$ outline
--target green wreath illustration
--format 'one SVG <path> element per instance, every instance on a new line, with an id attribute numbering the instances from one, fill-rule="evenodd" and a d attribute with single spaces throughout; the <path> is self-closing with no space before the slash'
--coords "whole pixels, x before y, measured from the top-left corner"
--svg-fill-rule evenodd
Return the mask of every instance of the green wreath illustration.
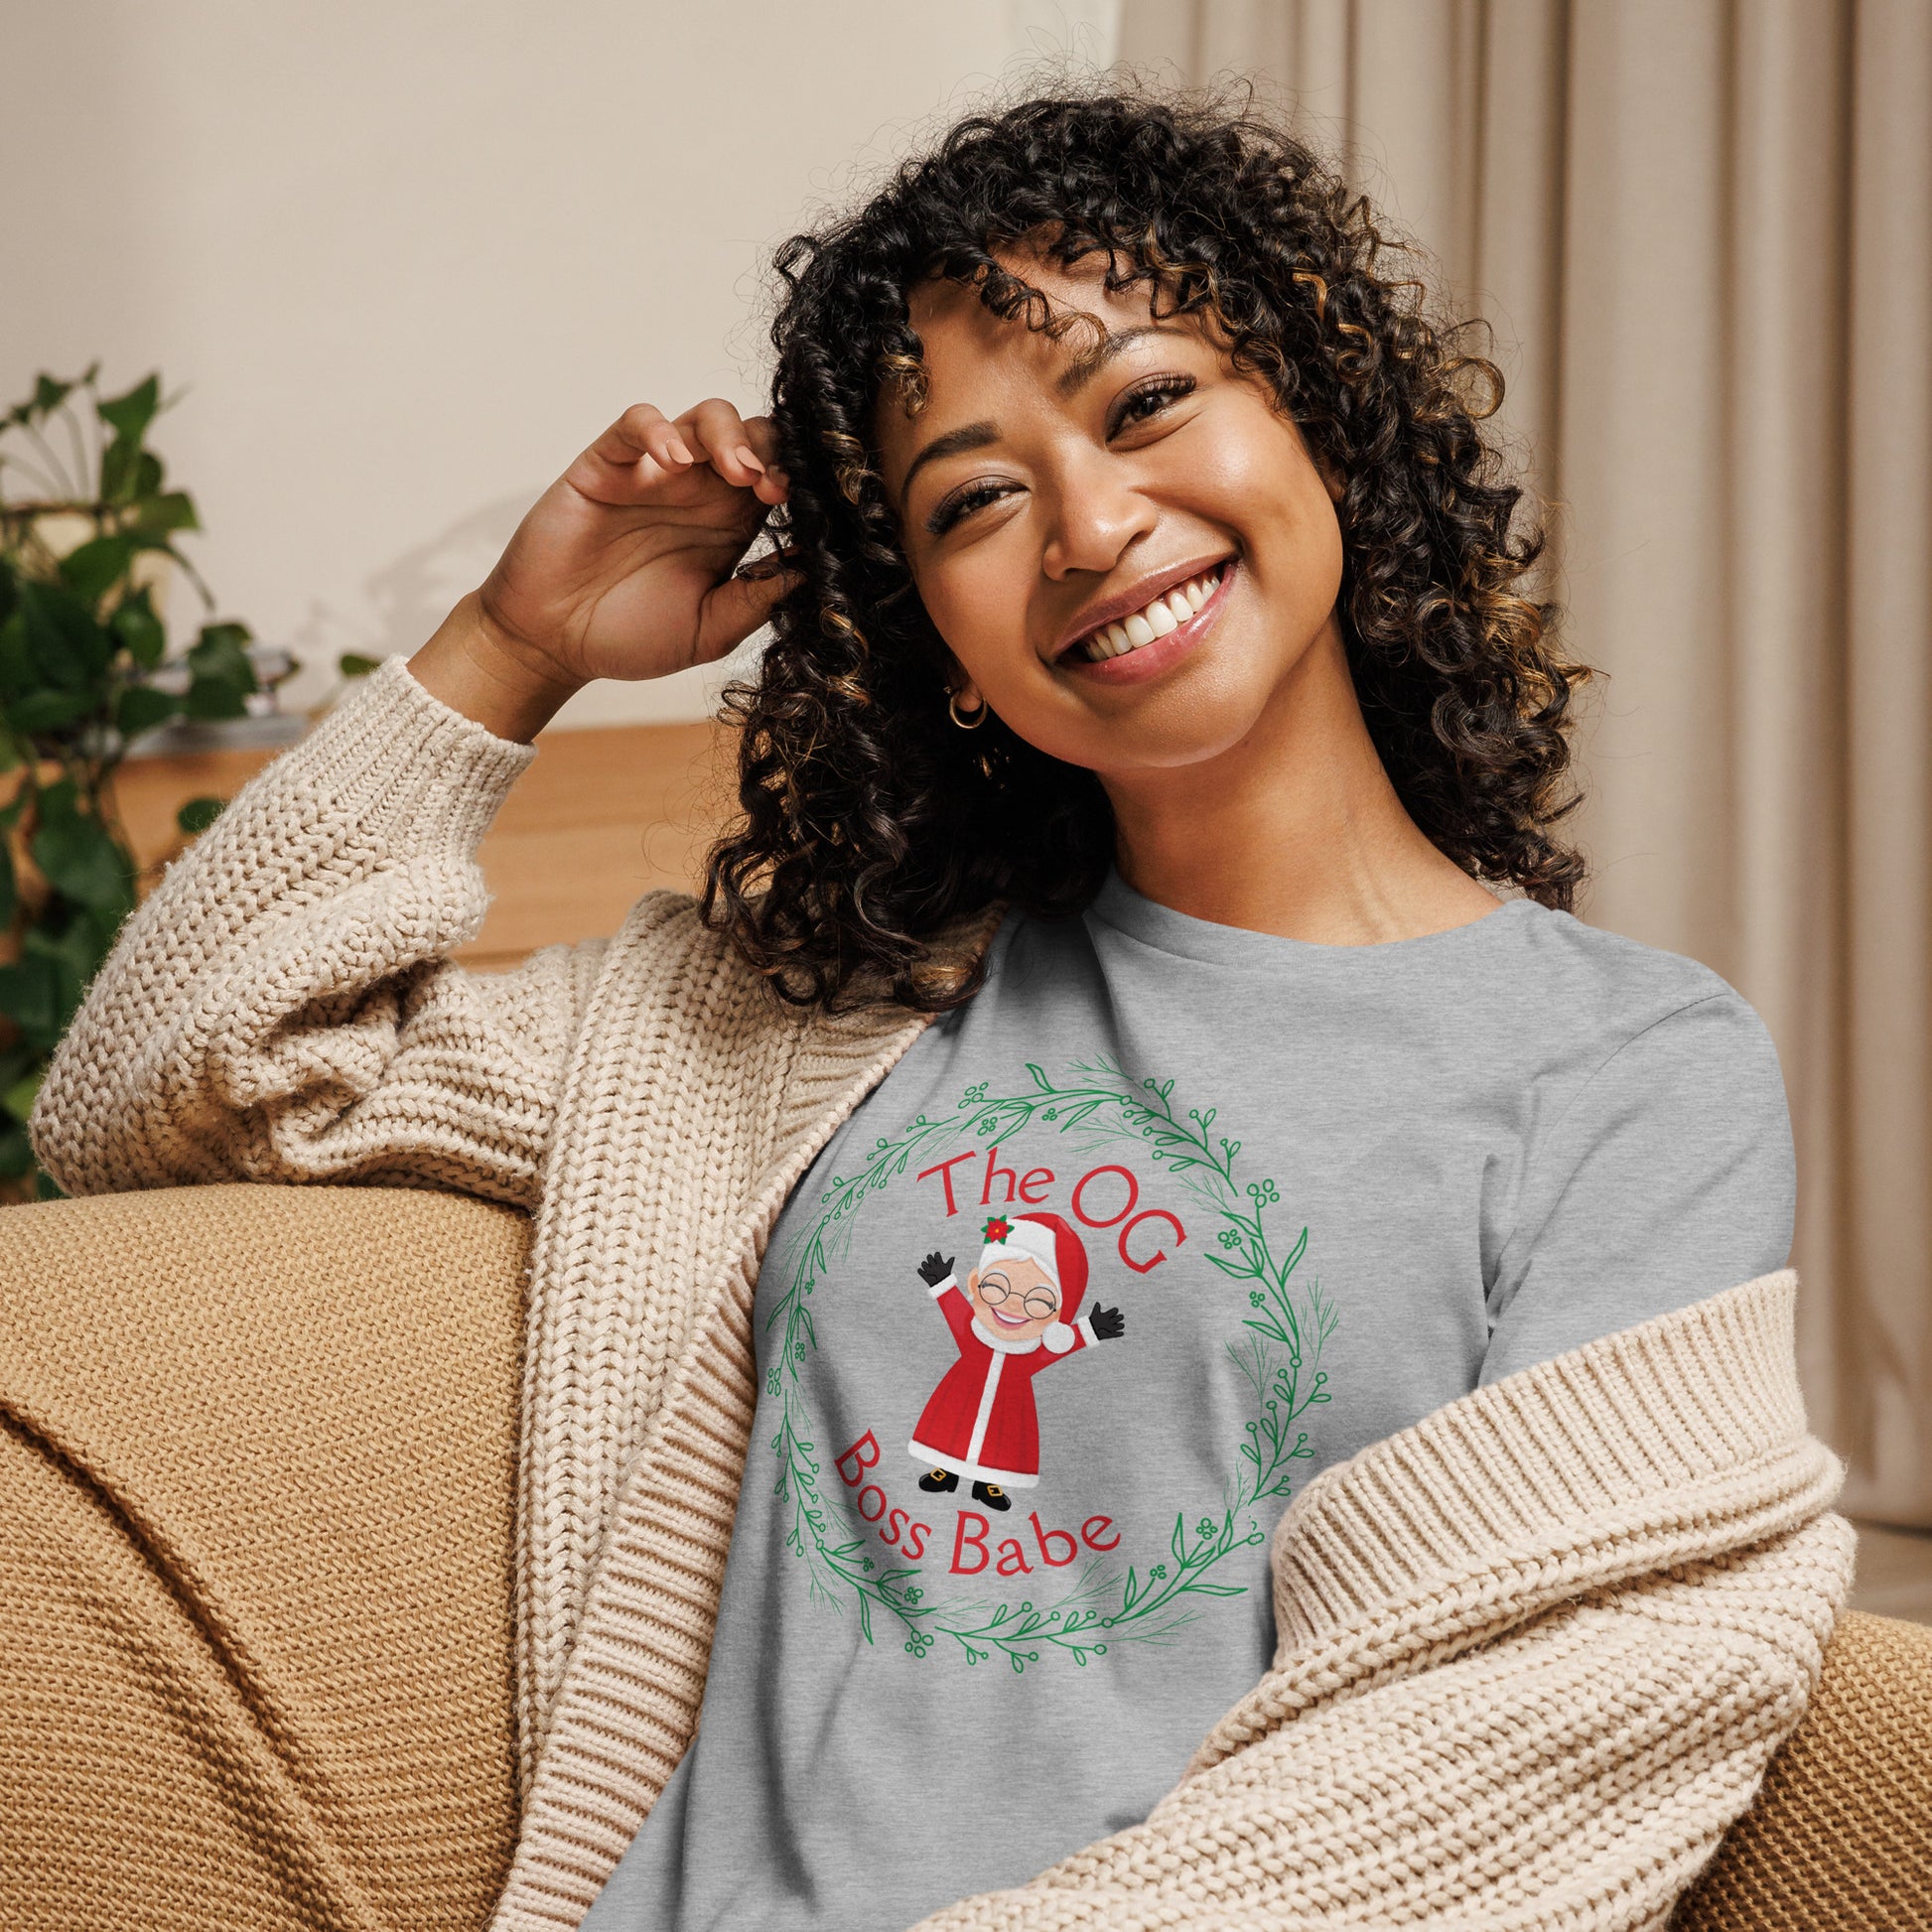
<path id="1" fill-rule="evenodd" d="M 809 1566 L 811 1596 L 838 1610 L 855 1601 L 865 1640 L 875 1642 L 874 1619 L 882 1612 L 896 1624 L 907 1653 L 923 1659 L 937 1646 L 956 1651 L 972 1666 L 1004 1654 L 1017 1673 L 1050 1654 L 1082 1667 L 1117 1643 L 1166 1643 L 1200 1613 L 1200 1599 L 1244 1594 L 1246 1586 L 1216 1581 L 1215 1572 L 1233 1552 L 1265 1540 L 1252 1512 L 1263 1499 L 1290 1493 L 1293 1463 L 1312 1457 L 1308 1433 L 1295 1427 L 1308 1410 L 1330 1400 L 1319 1358 L 1337 1320 L 1316 1280 L 1290 1287 L 1309 1245 L 1307 1225 L 1278 1260 L 1266 1220 L 1282 1198 L 1273 1178 L 1236 1182 L 1241 1141 L 1209 1136 L 1218 1110 L 1173 1109 L 1173 1080 L 1133 1079 L 1108 1057 L 1073 1061 L 1063 1086 L 1029 1061 L 1032 1091 L 991 1096 L 988 1081 L 966 1087 L 952 1115 L 919 1116 L 896 1138 L 878 1138 L 855 1176 L 834 1175 L 820 1196 L 821 1214 L 792 1248 L 789 1279 L 765 1325 L 780 1332 L 767 1358 L 766 1390 L 780 1401 L 780 1425 L 770 1441 L 780 1467 L 774 1494 L 792 1510 L 784 1545 Z M 1037 1121 L 1089 1145 L 1125 1140 L 1138 1144 L 1213 1210 L 1221 1223 L 1207 1259 L 1226 1276 L 1252 1283 L 1240 1333 L 1224 1346 L 1255 1395 L 1235 1471 L 1216 1508 L 1177 1512 L 1166 1553 L 1153 1564 L 1092 1559 L 1051 1601 L 929 1602 L 919 1563 L 883 1568 L 847 1513 L 842 1483 L 828 1496 L 800 1371 L 818 1343 L 810 1306 L 814 1288 L 848 1243 L 856 1211 L 918 1160 L 958 1140 L 1010 1140 Z"/>

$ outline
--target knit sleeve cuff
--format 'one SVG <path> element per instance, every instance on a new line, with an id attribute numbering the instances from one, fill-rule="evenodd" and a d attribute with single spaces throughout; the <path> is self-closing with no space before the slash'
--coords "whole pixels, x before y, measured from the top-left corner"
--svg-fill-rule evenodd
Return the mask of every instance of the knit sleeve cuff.
<path id="1" fill-rule="evenodd" d="M 956 1275 L 950 1273 L 939 1282 L 927 1285 L 929 1294 L 935 1301 L 941 1298 L 948 1291 L 959 1286 Z"/>
<path id="2" fill-rule="evenodd" d="M 352 689 L 275 767 L 277 788 L 297 793 L 307 814 L 326 821 L 351 821 L 391 857 L 435 851 L 474 853 L 514 782 L 536 758 L 536 747 L 503 740 L 434 696 L 414 677 L 401 657 L 390 657 Z"/>
<path id="3" fill-rule="evenodd" d="M 1499 1379 L 1314 1476 L 1285 1512 L 1275 1534 L 1276 1608 L 1284 1649 L 1310 1644 L 1395 1603 L 1441 1592 L 1444 1578 L 1562 1549 L 1628 1543 L 1634 1558 L 1670 1529 L 1682 1498 L 1697 1520 L 1681 1527 L 1692 1544 L 1711 1533 L 1715 1495 L 1742 1470 L 1754 1471 L 1755 1486 L 1737 1481 L 1736 1511 L 1762 1510 L 1765 1535 L 1828 1505 L 1843 1476 L 1836 1460 L 1809 1435 L 1795 1369 L 1795 1274 L 1783 1269 Z M 1435 1510 L 1429 1539 L 1418 1538 L 1403 1501 L 1421 1493 Z"/>

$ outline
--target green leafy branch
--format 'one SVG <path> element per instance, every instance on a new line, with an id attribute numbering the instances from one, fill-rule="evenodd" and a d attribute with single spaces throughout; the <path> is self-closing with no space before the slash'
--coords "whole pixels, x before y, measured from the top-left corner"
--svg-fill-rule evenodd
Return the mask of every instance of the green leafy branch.
<path id="1" fill-rule="evenodd" d="M 956 1606 L 945 1620 L 908 1636 L 907 1650 L 922 1657 L 940 1635 L 954 1640 L 971 1668 L 997 1654 L 1005 1656 L 1016 1674 L 1023 1674 L 1028 1664 L 1039 1661 L 1043 1647 L 1065 1654 L 1083 1669 L 1091 1657 L 1106 1655 L 1111 1621 L 1100 1606 L 1119 1581 L 1099 1561 L 1089 1560 L 1072 1587 L 1050 1606 L 1036 1607 L 1031 1599 L 985 1606 Z M 1170 1635 L 1182 1619 L 1174 1619 L 1165 1631 L 1143 1633 L 1147 1639 Z"/>

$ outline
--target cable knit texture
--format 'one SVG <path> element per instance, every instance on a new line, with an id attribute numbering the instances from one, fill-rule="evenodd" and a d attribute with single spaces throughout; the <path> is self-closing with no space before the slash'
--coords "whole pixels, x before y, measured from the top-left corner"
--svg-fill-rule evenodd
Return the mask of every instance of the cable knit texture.
<path id="1" fill-rule="evenodd" d="M 678 894 L 646 895 L 616 938 L 545 949 L 511 974 L 475 975 L 446 956 L 479 928 L 487 902 L 475 848 L 529 757 L 440 704 L 393 660 L 241 793 L 131 920 L 47 1077 L 33 1121 L 40 1158 L 71 1193 L 209 1179 L 395 1181 L 463 1190 L 537 1210 L 524 1357 L 516 1596 L 521 1832 L 493 1927 L 520 1932 L 578 1923 L 693 1735 L 756 1396 L 750 1316 L 759 1261 L 784 1199 L 831 1134 L 928 1023 L 881 999 L 834 1017 L 785 1008 Z M 1851 1531 L 1827 1511 L 1841 1472 L 1806 1430 L 1792 1362 L 1793 1277 L 1771 1275 L 1475 1393 L 1314 1480 L 1282 1517 L 1273 1548 L 1281 1645 L 1272 1671 L 1209 1734 L 1176 1790 L 1141 1825 L 1084 1851 L 1023 1888 L 960 1903 L 926 1922 L 935 1927 L 1442 1925 L 1607 1928 L 1661 1926 L 1802 1712 L 1850 1575 Z M 941 936 L 964 951 L 985 944 L 998 906 Z"/>

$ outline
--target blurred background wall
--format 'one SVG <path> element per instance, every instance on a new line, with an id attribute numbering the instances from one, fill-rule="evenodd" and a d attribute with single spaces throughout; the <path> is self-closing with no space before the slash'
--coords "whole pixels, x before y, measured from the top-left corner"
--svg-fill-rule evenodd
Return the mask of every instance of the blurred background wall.
<path id="1" fill-rule="evenodd" d="M 1803 1359 L 1816 1423 L 1853 1460 L 1852 1506 L 1894 1522 L 1932 1524 L 1932 1011 L 1925 969 L 1932 900 L 1926 751 L 1932 735 L 1932 8 L 1923 0 L 1148 0 L 662 4 L 311 0 L 73 0 L 0 11 L 0 161 L 8 169 L 0 400 L 101 354 L 110 388 L 159 365 L 184 398 L 155 435 L 207 525 L 194 552 L 228 611 L 316 665 L 296 701 L 319 696 L 336 653 L 411 650 L 486 568 L 533 494 L 627 401 L 674 410 L 711 393 L 756 407 L 763 370 L 759 268 L 770 245 L 1029 61 L 1131 62 L 1160 78 L 1251 76 L 1437 257 L 1452 299 L 1490 318 L 1510 389 L 1503 422 L 1551 505 L 1556 578 L 1574 652 L 1610 673 L 1588 706 L 1590 919 L 1710 962 L 1759 1007 L 1779 1042 L 1799 1140 Z M 705 718 L 719 670 L 644 687 L 594 687 L 561 726 Z"/>
<path id="2" fill-rule="evenodd" d="M 14 0 L 0 8 L 0 165 L 5 177 L 5 293 L 0 299 L 0 405 L 26 394 L 38 369 L 71 375 L 99 354 L 110 395 L 158 365 L 181 402 L 155 426 L 171 475 L 193 490 L 207 532 L 191 548 L 226 610 L 317 666 L 290 697 L 320 696 L 337 654 L 411 651 L 482 577 L 533 497 L 632 400 L 678 411 L 714 393 L 754 410 L 764 370 L 759 267 L 774 243 L 1018 60 L 1111 56 L 1118 9 L 1110 0 L 976 0 L 950 8 L 886 0 L 736 0 L 724 7 L 651 0 Z M 596 687 L 571 706 L 564 724 L 705 717 L 716 671 L 647 685 Z"/>

